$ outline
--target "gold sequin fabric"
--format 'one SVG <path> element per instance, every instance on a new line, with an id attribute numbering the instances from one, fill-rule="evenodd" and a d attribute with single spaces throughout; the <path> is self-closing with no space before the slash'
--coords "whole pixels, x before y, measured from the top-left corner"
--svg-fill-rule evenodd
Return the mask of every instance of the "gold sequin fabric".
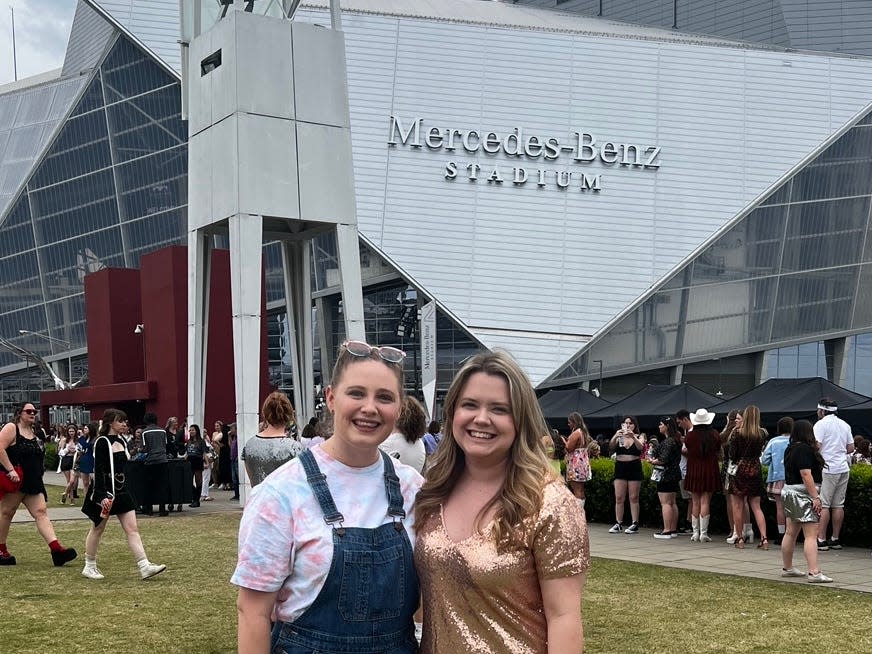
<path id="1" fill-rule="evenodd" d="M 539 581 L 572 576 L 586 571 L 591 563 L 587 528 L 576 500 L 560 482 L 552 482 L 545 486 L 540 514 L 527 519 L 532 523 L 524 546 L 499 553 L 489 527 L 456 544 L 447 535 L 441 514 L 429 517 L 417 538 L 414 553 L 421 586 L 424 620 L 421 654 L 443 654 L 453 652 L 474 652 L 478 654 L 547 654 L 547 627 Z"/>

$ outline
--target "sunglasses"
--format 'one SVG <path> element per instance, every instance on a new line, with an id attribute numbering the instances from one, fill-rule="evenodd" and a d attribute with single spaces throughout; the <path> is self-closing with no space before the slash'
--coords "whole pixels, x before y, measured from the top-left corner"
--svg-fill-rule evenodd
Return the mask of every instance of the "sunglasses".
<path id="1" fill-rule="evenodd" d="M 403 363 L 406 353 L 396 348 L 388 346 L 373 346 L 361 341 L 350 340 L 342 343 L 341 350 L 353 356 L 363 358 L 370 357 L 374 351 L 384 362 L 398 365 Z"/>
<path id="2" fill-rule="evenodd" d="M 35 415 L 38 413 L 37 410 L 33 409 L 26 409 L 22 410 L 22 413 L 30 415 Z"/>

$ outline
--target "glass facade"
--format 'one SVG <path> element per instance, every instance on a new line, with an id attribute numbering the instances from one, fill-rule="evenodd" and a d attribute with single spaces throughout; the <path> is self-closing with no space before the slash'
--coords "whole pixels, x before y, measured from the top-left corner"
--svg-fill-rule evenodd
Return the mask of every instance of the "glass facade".
<path id="1" fill-rule="evenodd" d="M 91 78 L 78 79 L 78 90 L 87 85 L 57 135 L 17 196 L 12 200 L 0 230 L 0 334 L 45 358 L 66 362 L 66 352 L 85 349 L 83 277 L 104 267 L 137 267 L 140 255 L 167 245 L 185 243 L 187 192 L 187 127 L 181 119 L 179 83 L 124 37 L 118 37 Z M 22 121 L 53 118 L 54 99 L 37 97 L 17 100 L 15 126 Z M 3 384 L 35 390 L 31 374 L 25 371 L 3 377 Z M 22 370 L 22 362 L 11 353 L 0 349 L 0 370 Z M 71 344 L 23 334 L 18 330 L 27 330 Z M 0 97 L 0 111 L 8 111 L 9 97 Z M 35 148 L 38 139 L 32 134 L 29 147 Z"/>
<path id="2" fill-rule="evenodd" d="M 844 336 L 872 330 L 872 297 L 862 291 L 872 279 L 872 131 L 867 115 L 760 204 L 664 282 L 638 306 L 591 343 L 551 379 L 569 382 L 592 377 L 599 371 L 593 360 L 602 360 L 604 370 L 616 374 L 717 358 L 735 353 L 773 349 L 813 338 Z"/>

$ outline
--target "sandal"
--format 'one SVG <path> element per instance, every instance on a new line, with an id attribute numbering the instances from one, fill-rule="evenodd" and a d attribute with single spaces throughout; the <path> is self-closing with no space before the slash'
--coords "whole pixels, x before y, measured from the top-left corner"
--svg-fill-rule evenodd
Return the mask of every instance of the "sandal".
<path id="1" fill-rule="evenodd" d="M 744 549 L 745 547 L 745 541 L 744 537 L 739 536 L 736 540 L 734 546 L 739 549 Z"/>
<path id="2" fill-rule="evenodd" d="M 769 543 L 767 538 L 766 537 L 762 537 L 759 542 L 757 546 L 758 549 L 763 549 L 764 551 L 768 551 L 769 549 Z"/>

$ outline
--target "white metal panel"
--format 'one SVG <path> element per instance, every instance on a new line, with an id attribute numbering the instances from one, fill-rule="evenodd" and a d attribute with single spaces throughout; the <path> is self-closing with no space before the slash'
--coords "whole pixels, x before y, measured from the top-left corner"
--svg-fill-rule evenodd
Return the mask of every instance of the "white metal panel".
<path id="1" fill-rule="evenodd" d="M 178 43 L 180 33 L 179 0 L 88 0 L 93 4 L 98 5 L 129 31 L 164 62 L 176 71 L 180 71 L 180 51 Z"/>
<path id="2" fill-rule="evenodd" d="M 97 64 L 109 41 L 115 33 L 115 29 L 83 0 L 79 0 L 74 17 L 63 66 L 63 75 L 75 75 L 91 69 Z"/>
<path id="3" fill-rule="evenodd" d="M 420 20 L 352 14 L 345 17 L 358 215 L 362 232 L 473 331 L 511 328 L 538 333 L 591 335 L 810 152 L 866 104 L 862 91 L 872 79 L 872 64 L 862 59 L 636 40 L 509 30 Z M 604 175 L 600 194 L 553 188 L 443 179 L 447 160 L 513 165 L 511 158 L 387 145 L 390 112 L 408 121 L 423 116 L 427 125 L 506 132 L 519 125 L 528 133 L 567 139 L 574 129 L 619 141 L 662 146 L 662 166 L 656 171 L 592 165 L 588 170 Z M 326 20 L 326 14 L 304 13 L 306 20 Z M 577 168 L 560 157 L 560 167 Z"/>

